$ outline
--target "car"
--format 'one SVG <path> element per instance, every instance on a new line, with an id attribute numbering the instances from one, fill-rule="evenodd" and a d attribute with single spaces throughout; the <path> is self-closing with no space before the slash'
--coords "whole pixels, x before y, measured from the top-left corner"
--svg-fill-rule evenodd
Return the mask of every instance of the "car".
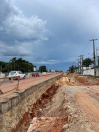
<path id="1" fill-rule="evenodd" d="M 46 73 L 49 75 L 51 75 L 51 73 L 49 72 Z"/>
<path id="2" fill-rule="evenodd" d="M 48 72 L 42 72 L 42 75 L 45 76 L 46 76 L 46 73 Z"/>
<path id="3" fill-rule="evenodd" d="M 34 76 L 39 77 L 39 73 L 37 72 L 33 72 L 32 75 L 32 77 L 36 77 Z"/>
<path id="4" fill-rule="evenodd" d="M 8 77 L 10 77 L 21 76 L 19 77 L 24 79 L 25 78 L 25 74 L 24 74 L 20 71 L 10 71 Z M 8 79 L 11 80 L 11 78 Z M 16 79 L 17 79 L 17 78 L 16 77 Z"/>

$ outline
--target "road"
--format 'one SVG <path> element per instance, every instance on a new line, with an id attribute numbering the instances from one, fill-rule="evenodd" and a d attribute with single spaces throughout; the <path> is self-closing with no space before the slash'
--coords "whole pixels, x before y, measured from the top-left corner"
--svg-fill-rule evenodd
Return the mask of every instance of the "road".
<path id="1" fill-rule="evenodd" d="M 36 77 L 27 77 L 24 79 L 20 79 L 19 85 L 18 88 L 21 89 L 25 86 L 27 86 L 27 88 L 30 84 L 35 85 L 33 84 L 38 83 L 47 79 L 55 76 L 59 74 L 52 74 L 50 75 L 45 76 L 41 76 L 34 78 Z M 11 83 L 11 80 L 7 79 L 5 79 L 5 80 L 1 86 L 0 85 L 0 90 L 4 93 L 8 92 L 15 89 L 18 84 L 18 80 L 14 79 L 13 78 L 13 83 Z M 1 80 L 0 83 L 1 84 L 3 80 Z"/>
<path id="2" fill-rule="evenodd" d="M 62 87 L 62 91 L 64 91 L 66 93 L 68 100 L 69 105 L 71 110 L 72 116 L 76 111 L 76 115 L 78 115 L 78 120 L 82 120 L 82 123 L 83 128 L 80 126 L 78 126 L 82 124 L 72 124 L 74 125 L 69 129 L 67 129 L 69 130 L 65 132 L 68 132 L 72 130 L 72 132 L 74 132 L 75 129 L 76 132 L 80 131 L 85 132 L 99 132 L 99 86 L 68 86 L 66 85 Z M 80 130 L 81 129 L 83 130 Z"/>

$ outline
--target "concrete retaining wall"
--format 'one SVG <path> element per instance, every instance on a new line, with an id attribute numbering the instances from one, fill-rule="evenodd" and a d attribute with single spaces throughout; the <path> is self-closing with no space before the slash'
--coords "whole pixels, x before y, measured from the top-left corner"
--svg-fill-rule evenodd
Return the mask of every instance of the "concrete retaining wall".
<path id="1" fill-rule="evenodd" d="M 14 92 L 12 96 L 9 97 L 11 98 L 7 98 L 2 101 L 1 103 L 0 101 L 0 132 L 11 132 L 12 128 L 14 128 L 19 121 L 23 116 L 24 113 L 28 111 L 29 107 L 30 109 L 32 104 L 33 105 L 36 101 L 51 85 L 55 84 L 56 81 L 62 77 L 62 75 L 58 75 L 58 76 L 52 78 L 48 80 L 31 87 L 25 90 L 18 92 Z"/>

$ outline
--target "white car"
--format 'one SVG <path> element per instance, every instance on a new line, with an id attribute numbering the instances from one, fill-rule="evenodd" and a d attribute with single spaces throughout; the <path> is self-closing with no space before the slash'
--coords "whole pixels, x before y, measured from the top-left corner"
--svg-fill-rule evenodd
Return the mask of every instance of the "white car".
<path id="1" fill-rule="evenodd" d="M 25 74 L 24 74 L 20 71 L 11 71 L 8 76 L 9 77 L 20 76 L 20 78 L 25 78 Z M 11 80 L 11 78 L 8 79 Z"/>
<path id="2" fill-rule="evenodd" d="M 51 73 L 49 72 L 46 73 L 49 75 L 51 75 Z"/>
<path id="3" fill-rule="evenodd" d="M 48 72 L 42 72 L 42 75 L 46 76 L 46 73 Z"/>

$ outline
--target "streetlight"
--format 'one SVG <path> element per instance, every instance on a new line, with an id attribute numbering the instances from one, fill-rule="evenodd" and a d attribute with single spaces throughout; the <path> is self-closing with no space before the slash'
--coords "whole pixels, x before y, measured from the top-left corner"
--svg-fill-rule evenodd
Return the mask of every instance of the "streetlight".
<path id="1" fill-rule="evenodd" d="M 93 56 L 91 53 L 87 53 L 90 54 Z"/>

